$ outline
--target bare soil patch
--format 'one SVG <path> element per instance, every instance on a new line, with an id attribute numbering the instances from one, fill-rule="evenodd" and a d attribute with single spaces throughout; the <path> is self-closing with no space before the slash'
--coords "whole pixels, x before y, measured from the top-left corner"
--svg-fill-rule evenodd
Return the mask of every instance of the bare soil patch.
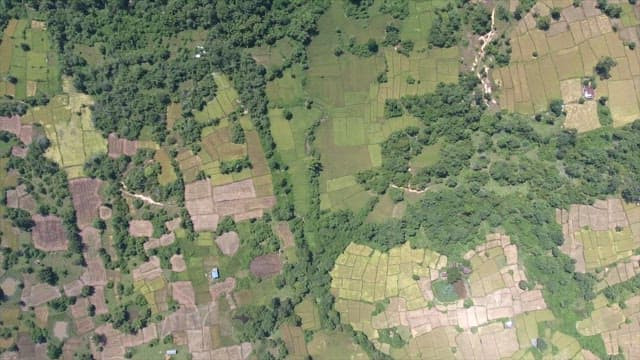
<path id="1" fill-rule="evenodd" d="M 171 284 L 171 290 L 173 299 L 177 301 L 181 305 L 188 309 L 196 309 L 195 296 L 195 292 L 192 285 L 190 281 L 179 281 Z"/>
<path id="2" fill-rule="evenodd" d="M 153 226 L 151 222 L 147 220 L 133 220 L 129 222 L 129 232 L 131 236 L 138 237 L 151 237 L 153 233 Z"/>
<path id="3" fill-rule="evenodd" d="M 292 234 L 288 223 L 283 221 L 284 222 L 279 222 L 275 225 L 274 230 L 275 233 L 282 242 L 282 247 L 285 249 L 292 247 L 295 245 L 293 232 Z"/>
<path id="4" fill-rule="evenodd" d="M 76 280 L 71 282 L 64 285 L 63 288 L 64 292 L 66 296 L 79 296 L 81 293 L 82 288 L 84 285 L 82 281 L 80 280 Z"/>
<path id="5" fill-rule="evenodd" d="M 34 215 L 33 218 L 35 225 L 32 231 L 32 236 L 35 247 L 44 251 L 60 251 L 67 250 L 68 246 L 68 241 L 65 234 L 61 219 L 56 216 L 51 215 L 44 217 L 40 215 Z"/>
<path id="6" fill-rule="evenodd" d="M 132 271 L 134 281 L 143 280 L 150 281 L 158 277 L 162 276 L 162 270 L 160 266 L 160 261 L 158 257 L 154 256 L 149 258 L 149 261 L 142 264 L 137 268 Z"/>
<path id="7" fill-rule="evenodd" d="M 235 288 L 236 282 L 235 278 L 230 277 L 221 282 L 219 282 L 210 287 L 210 294 L 212 298 L 212 301 L 216 301 L 219 296 L 225 294 L 230 294 L 233 290 Z"/>
<path id="8" fill-rule="evenodd" d="M 86 334 L 95 328 L 95 324 L 92 318 L 90 317 L 82 317 L 84 318 L 76 319 L 74 320 L 76 328 L 77 333 L 80 335 Z"/>
<path id="9" fill-rule="evenodd" d="M 87 262 L 87 268 L 81 277 L 81 279 L 85 285 L 96 286 L 104 286 L 107 282 L 107 278 L 106 271 L 102 262 L 101 258 L 97 257 L 90 257 L 86 260 Z"/>
<path id="10" fill-rule="evenodd" d="M 157 239 L 153 238 L 143 244 L 145 251 L 147 251 L 160 247 L 167 246 L 171 244 L 175 241 L 175 234 L 171 233 L 170 234 L 166 234 Z"/>
<path id="11" fill-rule="evenodd" d="M 60 340 L 63 340 L 68 337 L 68 322 L 62 321 L 57 321 L 54 325 L 53 330 L 54 336 Z"/>
<path id="12" fill-rule="evenodd" d="M 215 241 L 218 246 L 224 255 L 229 256 L 233 256 L 238 251 L 240 243 L 239 235 L 234 231 L 230 231 L 232 232 L 227 232 L 219 236 Z"/>
<path id="13" fill-rule="evenodd" d="M 22 125 L 20 121 L 20 116 L 15 115 L 11 117 L 0 117 L 0 130 L 3 130 L 12 133 L 18 137 L 24 144 L 28 145 L 32 142 L 33 134 L 33 130 L 34 130 L 32 125 Z"/>
<path id="14" fill-rule="evenodd" d="M 56 298 L 60 297 L 60 292 L 57 287 L 54 287 L 47 284 L 42 284 L 30 285 L 30 281 L 25 281 L 25 287 L 22 294 L 21 299 L 25 304 L 27 306 L 38 306 Z"/>
<path id="15" fill-rule="evenodd" d="M 17 280 L 11 277 L 7 277 L 2 283 L 0 286 L 5 294 L 5 295 L 9 296 L 13 296 L 15 293 L 17 288 L 18 282 Z"/>
<path id="16" fill-rule="evenodd" d="M 112 214 L 112 210 L 110 207 L 104 206 L 100 206 L 99 209 L 99 217 L 103 220 L 108 220 L 111 218 Z"/>
<path id="17" fill-rule="evenodd" d="M 220 217 L 229 216 L 233 216 L 235 221 L 240 221 L 248 219 L 258 218 L 263 215 L 263 211 L 272 208 L 275 204 L 275 197 L 271 196 L 261 197 L 256 197 L 255 187 L 252 179 L 245 180 L 225 185 L 213 187 L 210 181 L 205 179 L 185 185 L 185 197 L 186 207 L 190 214 L 196 231 L 213 231 L 217 228 L 217 224 Z"/>
<path id="18" fill-rule="evenodd" d="M 181 223 L 181 218 L 179 217 L 177 217 L 173 219 L 164 223 L 168 231 L 171 232 L 172 232 L 179 228 Z"/>
<path id="19" fill-rule="evenodd" d="M 173 255 L 170 260 L 170 261 L 172 267 L 172 271 L 177 272 L 183 272 L 187 270 L 186 264 L 184 260 L 183 255 Z"/>
<path id="20" fill-rule="evenodd" d="M 6 193 L 6 197 L 7 207 L 12 208 L 18 208 L 34 213 L 36 208 L 36 203 L 32 196 L 26 192 L 26 185 L 18 185 L 15 189 L 7 190 Z"/>
<path id="21" fill-rule="evenodd" d="M 45 30 L 46 28 L 46 24 L 44 21 L 32 20 L 31 23 L 31 28 L 34 29 L 41 30 Z"/>
<path id="22" fill-rule="evenodd" d="M 17 157 L 21 158 L 25 158 L 28 152 L 28 148 L 20 146 L 13 146 L 11 151 L 11 155 Z"/>
<path id="23" fill-rule="evenodd" d="M 82 229 L 90 225 L 92 222 L 99 214 L 98 210 L 102 201 L 98 192 L 101 184 L 101 181 L 97 179 L 85 178 L 70 180 L 69 185 L 75 210 L 77 215 L 77 222 L 80 229 Z"/>
<path id="24" fill-rule="evenodd" d="M 138 142 L 125 139 L 120 139 L 115 133 L 111 133 L 108 137 L 108 156 L 115 158 L 124 155 L 132 156 L 136 153 L 138 146 Z"/>
<path id="25" fill-rule="evenodd" d="M 252 274 L 258 277 L 263 278 L 267 278 L 273 276 L 281 272 L 282 266 L 282 262 L 278 253 L 273 253 L 257 257 L 251 261 L 250 266 L 250 270 Z"/>

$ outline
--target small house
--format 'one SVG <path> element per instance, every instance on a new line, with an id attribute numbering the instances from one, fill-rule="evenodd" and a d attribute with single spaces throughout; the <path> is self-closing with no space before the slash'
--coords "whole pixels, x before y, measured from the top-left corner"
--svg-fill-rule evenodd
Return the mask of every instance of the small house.
<path id="1" fill-rule="evenodd" d="M 220 277 L 218 268 L 216 267 L 214 267 L 211 271 L 211 278 L 214 280 L 219 278 Z"/>
<path id="2" fill-rule="evenodd" d="M 175 355 L 177 354 L 177 350 L 175 349 L 168 349 L 170 350 L 166 350 L 166 355 L 171 356 L 171 355 Z"/>
<path id="3" fill-rule="evenodd" d="M 590 84 L 583 86 L 583 97 L 586 99 L 590 100 L 594 99 L 595 95 L 595 90 Z"/>

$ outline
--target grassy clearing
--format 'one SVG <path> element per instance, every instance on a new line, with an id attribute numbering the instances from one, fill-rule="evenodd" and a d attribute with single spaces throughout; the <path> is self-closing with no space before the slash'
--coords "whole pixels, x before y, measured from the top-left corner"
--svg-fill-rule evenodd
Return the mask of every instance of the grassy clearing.
<path id="1" fill-rule="evenodd" d="M 356 344 L 352 342 L 351 338 L 340 333 L 324 331 L 321 331 L 314 334 L 313 339 L 307 345 L 308 351 L 312 358 L 321 360 L 323 359 L 330 360 L 344 358 L 345 354 L 349 354 L 350 359 L 368 359 L 367 354 Z"/>
<path id="2" fill-rule="evenodd" d="M 106 153 L 107 149 L 107 142 L 93 126 L 90 107 L 94 102 L 89 96 L 77 92 L 73 89 L 70 79 L 65 79 L 64 94 L 54 97 L 46 106 L 31 108 L 22 120 L 27 123 L 38 123 L 43 125 L 47 138 L 51 141 L 51 146 L 45 155 L 60 164 L 66 171 L 70 179 L 83 176 L 83 166 L 86 160 L 97 154 Z"/>

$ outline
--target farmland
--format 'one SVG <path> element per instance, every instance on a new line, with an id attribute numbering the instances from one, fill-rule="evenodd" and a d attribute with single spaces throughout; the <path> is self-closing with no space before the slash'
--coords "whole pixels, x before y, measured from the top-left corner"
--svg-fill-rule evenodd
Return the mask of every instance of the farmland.
<path id="1" fill-rule="evenodd" d="M 511 244 L 509 236 L 494 234 L 487 236 L 487 242 L 464 255 L 472 270 L 461 286 L 462 290 L 457 287 L 453 299 L 444 300 L 438 297 L 436 286 L 442 282 L 448 287 L 444 274 L 451 269 L 446 257 L 427 250 L 413 249 L 407 244 L 392 249 L 386 254 L 362 245 L 350 244 L 343 254 L 339 256 L 332 272 L 332 293 L 337 297 L 336 310 L 340 312 L 342 320 L 368 336 L 381 351 L 400 357 L 412 356 L 418 358 L 428 353 L 439 353 L 439 349 L 452 358 L 451 348 L 458 348 L 463 358 L 475 356 L 489 358 L 510 356 L 519 351 L 523 355 L 526 351 L 530 339 L 538 337 L 536 323 L 553 320 L 553 315 L 547 309 L 540 289 L 522 290 L 517 284 L 527 279 L 518 262 L 517 246 Z M 390 348 L 381 335 L 383 329 L 397 328 L 407 345 L 399 350 L 397 346 Z M 526 316 L 535 324 L 531 334 L 526 333 Z M 507 321 L 515 323 L 516 327 L 503 325 Z M 529 314 L 541 314 L 536 318 Z M 450 344 L 443 349 L 438 348 L 446 344 Z"/>
<path id="2" fill-rule="evenodd" d="M 41 94 L 51 97 L 63 91 L 60 79 L 60 68 L 58 64 L 58 56 L 52 46 L 50 37 L 41 21 L 22 19 L 18 20 L 14 19 L 10 21 L 4 32 L 0 46 L 0 95 L 8 95 L 19 99 L 23 99 Z M 17 80 L 13 82 L 7 80 L 10 75 Z"/>
<path id="3" fill-rule="evenodd" d="M 594 67 L 600 58 L 611 56 L 618 64 L 612 72 L 610 79 L 594 81 L 596 99 L 608 96 L 614 126 L 620 126 L 635 120 L 640 112 L 637 98 L 627 94 L 638 94 L 636 77 L 640 75 L 639 58 L 640 54 L 637 49 L 631 49 L 625 44 L 637 40 L 637 35 L 632 31 L 635 17 L 627 7 L 622 21 L 615 19 L 611 20 L 597 8 L 595 1 L 585 1 L 581 7 L 566 6 L 561 12 L 561 17 L 552 23 L 548 32 L 536 29 L 536 21 L 530 12 L 511 30 L 512 60 L 509 66 L 495 69 L 491 74 L 499 89 L 499 103 L 502 108 L 527 114 L 539 113 L 545 110 L 552 99 L 564 99 L 566 114 L 565 127 L 577 129 L 582 132 L 600 127 L 596 107 L 593 101 L 580 102 L 582 81 L 594 74 Z M 539 13 L 549 13 L 549 8 L 543 3 L 537 3 L 536 8 Z"/>
<path id="4" fill-rule="evenodd" d="M 345 19 L 339 4 L 335 2 L 321 18 L 319 24 L 320 33 L 309 46 L 309 69 L 302 74 L 294 67 L 267 87 L 267 93 L 277 106 L 284 107 L 293 114 L 292 120 L 286 122 L 280 109 L 273 109 L 270 113 L 274 138 L 285 160 L 291 168 L 294 185 L 305 186 L 303 179 L 305 164 L 309 157 L 304 140 L 306 130 L 317 120 L 321 120 L 317 133 L 317 147 L 322 155 L 324 170 L 320 179 L 322 209 L 360 208 L 370 197 L 355 181 L 354 177 L 359 171 L 381 166 L 382 160 L 380 144 L 393 132 L 419 123 L 417 119 L 407 115 L 390 119 L 384 118 L 384 105 L 386 100 L 433 91 L 438 82 L 457 82 L 458 66 L 458 48 L 436 49 L 427 49 L 425 40 L 419 36 L 420 30 L 428 26 L 435 3 L 412 3 L 409 17 L 400 23 L 400 36 L 415 41 L 415 47 L 419 49 L 408 56 L 400 54 L 392 48 L 382 48 L 378 54 L 365 58 L 346 53 L 338 57 L 334 54 L 335 46 L 351 36 L 361 43 L 369 38 L 384 38 L 386 24 L 392 21 L 391 17 L 373 10 L 367 26 Z M 295 193 L 297 203 L 304 212 L 308 191 L 300 190 Z M 315 106 L 308 110 L 302 106 L 303 99 L 312 99 Z M 383 72 L 388 80 L 380 84 L 375 78 Z M 297 85 L 303 78 L 304 86 Z"/>

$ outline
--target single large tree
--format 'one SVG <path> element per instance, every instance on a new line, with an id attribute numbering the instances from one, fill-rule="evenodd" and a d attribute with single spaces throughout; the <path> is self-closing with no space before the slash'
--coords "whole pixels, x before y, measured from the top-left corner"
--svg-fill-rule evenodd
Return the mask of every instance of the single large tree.
<path id="1" fill-rule="evenodd" d="M 595 67 L 595 71 L 600 77 L 600 79 L 606 79 L 610 78 L 610 70 L 617 65 L 617 62 L 612 58 L 608 56 L 604 57 L 602 57 L 598 62 Z"/>

